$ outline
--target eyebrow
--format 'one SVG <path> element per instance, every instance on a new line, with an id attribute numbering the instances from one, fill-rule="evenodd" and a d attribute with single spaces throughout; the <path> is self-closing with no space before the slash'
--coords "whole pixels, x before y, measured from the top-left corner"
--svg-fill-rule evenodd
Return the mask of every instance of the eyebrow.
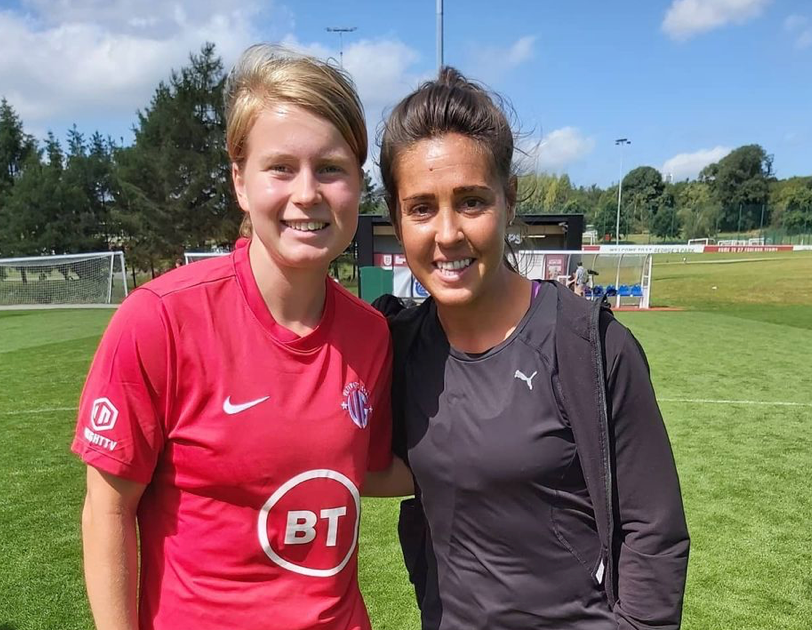
<path id="1" fill-rule="evenodd" d="M 492 190 L 489 186 L 472 185 L 468 186 L 462 186 L 453 188 L 453 193 L 457 195 L 476 192 L 492 194 Z M 436 195 L 429 193 L 420 193 L 418 194 L 403 198 L 403 201 L 420 201 L 433 199 Z"/>
<path id="2" fill-rule="evenodd" d="M 352 161 L 352 156 L 341 150 L 337 150 L 335 151 L 328 151 L 315 157 L 317 161 Z M 263 154 L 258 158 L 262 161 L 277 160 L 298 160 L 299 158 L 291 153 L 270 151 Z"/>
<path id="3" fill-rule="evenodd" d="M 473 192 L 480 192 L 491 193 L 492 189 L 487 186 L 473 185 L 469 186 L 456 187 L 452 190 L 456 194 L 461 194 Z"/>

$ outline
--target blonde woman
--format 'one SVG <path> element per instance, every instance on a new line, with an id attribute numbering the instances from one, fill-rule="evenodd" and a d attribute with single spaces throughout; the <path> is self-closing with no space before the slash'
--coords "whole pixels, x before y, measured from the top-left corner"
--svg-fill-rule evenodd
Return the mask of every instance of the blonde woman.
<path id="1" fill-rule="evenodd" d="M 226 88 L 227 143 L 239 205 L 245 213 L 244 236 L 232 255 L 179 268 L 133 292 L 114 316 L 99 346 L 83 393 L 73 450 L 87 463 L 87 494 L 83 514 L 85 573 L 92 612 L 99 630 L 166 629 L 369 629 L 369 622 L 356 579 L 360 489 L 368 472 L 390 468 L 390 410 L 391 348 L 385 319 L 327 277 L 329 263 L 351 243 L 356 227 L 367 141 L 362 107 L 349 79 L 332 65 L 263 45 L 248 48 L 228 77 Z"/>

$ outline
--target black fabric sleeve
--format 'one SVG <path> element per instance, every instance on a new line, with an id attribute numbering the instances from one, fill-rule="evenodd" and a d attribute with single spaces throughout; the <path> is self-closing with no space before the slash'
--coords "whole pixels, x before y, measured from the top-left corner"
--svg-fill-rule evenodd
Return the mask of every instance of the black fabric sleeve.
<path id="1" fill-rule="evenodd" d="M 371 305 L 388 319 L 391 319 L 401 312 L 405 307 L 398 297 L 390 294 L 383 294 L 374 300 Z"/>
<path id="2" fill-rule="evenodd" d="M 689 540 L 676 468 L 665 426 L 654 393 L 644 352 L 635 338 L 625 327 L 615 323 L 606 332 L 608 371 L 607 402 L 610 414 L 610 448 L 614 464 L 615 532 L 619 539 L 619 555 L 616 566 L 617 602 L 614 609 L 620 630 L 677 630 L 680 626 L 689 550 Z M 617 349 L 613 356 L 610 347 Z"/>
<path id="3" fill-rule="evenodd" d="M 392 397 L 392 452 L 401 459 L 408 464 L 408 453 L 405 428 L 404 409 L 404 390 L 405 386 L 404 371 L 405 358 L 408 343 L 405 338 L 410 335 L 411 331 L 405 323 L 398 321 L 398 317 L 406 308 L 396 296 L 385 293 L 372 302 L 372 306 L 387 317 L 393 342 Z"/>

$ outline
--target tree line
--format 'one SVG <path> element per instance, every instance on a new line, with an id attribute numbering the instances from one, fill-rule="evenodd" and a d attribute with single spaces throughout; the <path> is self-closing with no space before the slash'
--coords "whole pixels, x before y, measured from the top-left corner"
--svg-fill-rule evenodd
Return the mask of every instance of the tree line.
<path id="1" fill-rule="evenodd" d="M 659 170 L 650 166 L 640 166 L 628 172 L 622 179 L 620 235 L 648 233 L 664 240 L 671 239 L 712 238 L 722 232 L 747 232 L 757 229 L 779 230 L 791 235 L 812 232 L 812 176 L 781 179 L 775 177 L 772 168 L 773 158 L 759 144 L 741 146 L 715 163 L 710 164 L 701 171 L 697 179 L 674 182 L 666 181 Z M 618 185 L 606 188 L 573 186 L 567 175 L 538 174 L 520 177 L 519 212 L 575 212 L 584 214 L 599 236 L 615 239 L 617 229 Z"/>
<path id="2" fill-rule="evenodd" d="M 0 102 L 0 257 L 27 256 L 123 249 L 130 266 L 153 274 L 188 251 L 230 246 L 236 238 L 242 215 L 234 199 L 225 144 L 225 123 L 222 90 L 226 72 L 213 44 L 205 44 L 198 53 L 190 55 L 189 63 L 157 86 L 149 104 L 137 112 L 132 145 L 124 146 L 96 132 L 88 137 L 73 126 L 64 145 L 50 132 L 42 144 L 25 132 L 23 122 L 5 97 Z M 772 158 L 759 144 L 740 147 L 702 171 L 697 180 L 667 183 L 657 169 L 643 165 L 626 174 L 622 182 L 621 235 L 646 232 L 662 239 L 712 237 L 719 233 L 770 226 L 791 233 L 812 232 L 812 176 L 777 180 L 772 171 Z M 519 213 L 582 213 L 600 236 L 615 237 L 618 187 L 574 186 L 567 175 L 539 174 L 523 175 L 519 180 Z M 366 172 L 361 212 L 385 212 L 381 192 Z"/>

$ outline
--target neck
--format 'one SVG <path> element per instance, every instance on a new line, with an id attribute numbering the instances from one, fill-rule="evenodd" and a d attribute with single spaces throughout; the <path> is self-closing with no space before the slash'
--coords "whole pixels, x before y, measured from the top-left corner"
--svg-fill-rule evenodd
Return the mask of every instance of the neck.
<path id="1" fill-rule="evenodd" d="M 253 274 L 261 294 L 272 316 L 277 323 L 300 336 L 307 335 L 318 326 L 323 312 L 326 292 L 325 281 L 328 267 L 303 269 L 283 268 L 276 264 L 258 238 L 254 237 L 249 246 L 249 258 Z"/>
<path id="2" fill-rule="evenodd" d="M 461 306 L 445 306 L 437 304 L 438 317 L 450 344 L 455 348 L 463 352 L 476 353 L 484 352 L 497 345 L 509 337 L 529 308 L 531 299 L 530 281 L 516 273 L 503 266 L 491 281 L 489 286 L 477 300 Z"/>

